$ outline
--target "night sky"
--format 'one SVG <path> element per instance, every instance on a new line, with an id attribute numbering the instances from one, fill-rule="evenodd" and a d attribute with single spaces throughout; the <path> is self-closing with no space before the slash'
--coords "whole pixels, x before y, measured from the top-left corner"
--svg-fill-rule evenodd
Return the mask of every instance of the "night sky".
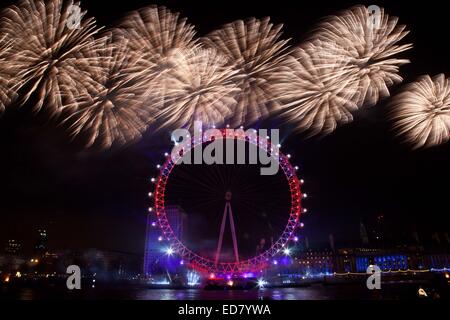
<path id="1" fill-rule="evenodd" d="M 150 133 L 138 144 L 124 148 L 101 153 L 84 151 L 77 145 L 70 142 L 60 128 L 42 114 L 33 115 L 26 106 L 20 110 L 9 110 L 0 120 L 0 246 L 8 239 L 17 239 L 23 242 L 25 249 L 31 250 L 35 228 L 43 227 L 48 229 L 51 249 L 92 247 L 139 253 L 143 250 L 150 177 L 156 175 L 155 165 L 162 161 L 162 154 L 170 148 L 169 135 L 154 136 Z M 307 139 L 284 125 L 280 127 L 285 152 L 292 154 L 293 163 L 300 166 L 300 175 L 307 181 L 304 190 L 310 195 L 305 205 L 312 214 L 304 218 L 306 227 L 301 234 L 308 236 L 311 245 L 326 245 L 329 234 L 333 232 L 337 245 L 358 240 L 361 220 L 370 229 L 375 217 L 381 214 L 385 217 L 387 232 L 399 240 L 410 241 L 412 232 L 417 230 L 424 239 L 431 238 L 431 232 L 449 232 L 449 216 L 450 144 L 421 151 L 411 151 L 393 136 L 386 115 L 388 109 L 384 101 L 377 105 L 357 112 L 354 123 L 342 127 L 328 137 Z M 99 25 L 111 26 L 126 12 L 151 4 L 163 4 L 174 11 L 178 11 L 197 27 L 198 35 L 202 36 L 225 23 L 241 18 L 270 16 L 275 23 L 284 23 L 284 37 L 292 39 L 290 44 L 300 43 L 320 18 L 359 3 L 383 6 L 389 14 L 400 17 L 400 24 L 406 24 L 411 32 L 405 40 L 414 44 L 414 48 L 402 55 L 411 59 L 412 63 L 400 68 L 406 84 L 421 75 L 443 73 L 450 76 L 450 42 L 448 38 L 448 13 L 443 2 L 401 2 L 303 1 L 139 1 L 133 0 L 117 1 L 82 1 L 90 16 L 96 17 Z M 277 120 L 272 119 L 258 125 L 262 127 L 279 127 Z M 391 91 L 393 95 L 402 86 L 395 86 Z M 5 6 L 12 1 L 1 1 Z"/>

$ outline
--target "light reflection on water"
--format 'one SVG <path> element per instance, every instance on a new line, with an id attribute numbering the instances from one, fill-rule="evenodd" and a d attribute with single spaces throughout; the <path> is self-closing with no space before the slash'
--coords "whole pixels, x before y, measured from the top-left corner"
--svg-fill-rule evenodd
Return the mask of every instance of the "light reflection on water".
<path id="1" fill-rule="evenodd" d="M 340 290 L 335 290 L 338 288 L 328 288 L 320 286 L 314 286 L 306 288 L 293 288 L 271 289 L 240 291 L 208 291 L 195 289 L 185 290 L 172 290 L 168 289 L 158 290 L 142 290 L 135 293 L 133 299 L 142 300 L 319 300 L 336 299 Z M 345 292 L 345 298 L 350 298 L 361 297 L 359 290 L 352 292 Z M 370 298 L 370 294 L 367 298 Z"/>
<path id="2" fill-rule="evenodd" d="M 386 285 L 380 290 L 369 291 L 364 284 L 352 285 L 325 286 L 320 284 L 316 284 L 309 287 L 297 288 L 289 288 L 253 290 L 208 291 L 201 289 L 187 289 L 183 290 L 165 289 L 151 289 L 137 286 L 117 287 L 111 286 L 102 288 L 100 286 L 94 289 L 87 288 L 83 290 L 68 291 L 58 287 L 48 288 L 18 288 L 10 290 L 0 289 L 0 299 L 27 300 L 39 299 L 62 300 L 100 300 L 104 299 L 125 300 L 332 300 L 336 299 L 343 300 L 348 300 L 352 299 L 361 300 L 386 299 L 390 300 L 395 299 L 408 299 L 415 298 L 418 286 L 417 284 L 405 285 L 407 284 Z"/>

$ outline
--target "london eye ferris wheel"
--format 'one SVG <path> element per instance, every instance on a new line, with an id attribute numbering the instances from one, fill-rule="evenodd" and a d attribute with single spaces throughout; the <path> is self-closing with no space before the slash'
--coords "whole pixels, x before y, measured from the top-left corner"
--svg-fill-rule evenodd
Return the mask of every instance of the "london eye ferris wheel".
<path id="1" fill-rule="evenodd" d="M 301 199 L 307 196 L 300 191 L 303 180 L 297 177 L 298 167 L 291 166 L 290 157 L 279 150 L 280 145 L 274 145 L 269 136 L 262 136 L 254 130 L 251 135 L 241 130 L 221 129 L 213 138 L 205 135 L 200 138 L 190 137 L 190 141 L 179 152 L 165 155 L 164 165 L 158 165 L 159 177 L 151 179 L 154 184 L 154 190 L 148 194 L 152 197 L 152 205 L 149 209 L 161 231 L 161 240 L 165 242 L 171 254 L 179 256 L 182 263 L 202 272 L 220 275 L 237 275 L 261 271 L 275 261 L 277 256 L 288 250 L 291 242 L 297 239 L 295 232 L 300 225 L 300 215 L 307 210 L 301 206 Z M 209 145 L 213 141 L 228 144 L 243 143 L 247 154 L 255 148 L 275 161 L 278 167 L 277 174 L 261 175 L 261 164 L 240 163 L 188 164 L 183 163 L 183 158 Z M 174 230 L 166 209 L 174 205 L 182 207 L 187 216 L 187 225 L 182 236 Z M 224 148 L 226 154 L 230 149 Z"/>

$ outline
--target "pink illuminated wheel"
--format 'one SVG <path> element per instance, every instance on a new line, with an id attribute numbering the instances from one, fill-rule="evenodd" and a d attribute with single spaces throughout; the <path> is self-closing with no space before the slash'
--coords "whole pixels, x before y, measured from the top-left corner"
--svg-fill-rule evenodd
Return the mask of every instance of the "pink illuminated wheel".
<path id="1" fill-rule="evenodd" d="M 175 234 L 166 215 L 165 202 L 166 187 L 171 175 L 173 169 L 182 158 L 182 153 L 175 156 L 173 160 L 171 155 L 166 154 L 166 161 L 160 168 L 160 173 L 158 178 L 153 181 L 157 184 L 154 191 L 154 197 L 155 211 L 158 223 L 161 230 L 163 239 L 168 241 L 172 252 L 179 255 L 185 263 L 200 271 L 215 274 L 239 274 L 258 271 L 269 265 L 273 257 L 281 252 L 294 237 L 294 232 L 299 225 L 299 221 L 302 210 L 301 204 L 302 194 L 300 188 L 301 180 L 299 180 L 296 174 L 296 169 L 290 164 L 289 157 L 283 154 L 275 148 L 268 139 L 259 138 L 256 134 L 253 136 L 247 136 L 241 131 L 229 131 L 223 128 L 221 138 L 243 140 L 267 152 L 268 155 L 277 160 L 287 180 L 290 192 L 290 211 L 287 223 L 280 237 L 273 244 L 269 249 L 258 255 L 238 262 L 218 262 L 208 257 L 204 257 L 194 252 L 185 246 Z M 188 148 L 183 150 L 183 152 L 188 152 L 201 144 L 211 141 L 191 138 L 191 144 Z"/>

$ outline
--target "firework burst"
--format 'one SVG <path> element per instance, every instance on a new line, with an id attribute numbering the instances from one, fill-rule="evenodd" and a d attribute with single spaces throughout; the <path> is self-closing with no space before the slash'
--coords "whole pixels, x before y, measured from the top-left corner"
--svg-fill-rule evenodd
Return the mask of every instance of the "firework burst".
<path id="1" fill-rule="evenodd" d="M 407 85 L 399 94 L 394 97 L 391 103 L 391 117 L 394 124 L 394 129 L 400 137 L 414 148 L 424 148 L 439 145 L 448 141 L 450 137 L 450 82 L 442 73 L 432 78 L 427 75 L 420 78 L 417 81 Z"/>
<path id="2" fill-rule="evenodd" d="M 10 83 L 14 91 L 22 93 L 21 105 L 30 100 L 31 96 L 35 94 L 35 110 L 39 111 L 45 103 L 47 111 L 52 114 L 59 112 L 62 105 L 60 83 L 70 78 L 76 80 L 79 75 L 78 69 L 82 70 L 88 62 L 79 58 L 75 60 L 75 52 L 102 50 L 97 41 L 93 41 L 93 36 L 98 30 L 95 25 L 95 19 L 84 19 L 85 12 L 80 12 L 80 21 L 79 28 L 69 28 L 68 23 L 73 17 L 73 8 L 79 8 L 79 3 L 68 0 L 53 0 L 49 1 L 35 0 L 21 0 L 17 6 L 11 6 L 4 10 L 0 28 L 4 32 L 6 41 L 10 41 L 13 45 L 10 50 L 6 73 L 14 76 L 14 81 Z"/>
<path id="3" fill-rule="evenodd" d="M 135 51 L 140 51 L 144 54 L 144 58 L 151 60 L 155 62 L 160 62 L 171 55 L 171 52 L 175 49 L 189 49 L 194 47 L 196 43 L 194 39 L 195 33 L 194 27 L 187 23 L 186 19 L 180 18 L 178 13 L 173 13 L 165 7 L 150 6 L 130 13 L 125 17 L 119 27 L 119 31 L 123 32 L 129 41 L 128 46 Z"/>
<path id="4" fill-rule="evenodd" d="M 148 72 L 142 72 L 139 67 L 142 56 L 131 52 L 127 48 L 127 40 L 109 35 L 105 41 L 104 50 L 101 57 L 94 57 L 92 51 L 87 52 L 88 56 L 83 56 L 92 63 L 86 67 L 86 76 L 83 80 L 84 86 L 74 86 L 71 82 L 62 85 L 65 108 L 70 111 L 64 121 L 72 137 L 86 139 L 86 146 L 90 147 L 94 145 L 103 149 L 111 147 L 113 143 L 118 146 L 132 142 L 141 137 L 143 133 L 154 118 L 154 109 L 144 103 L 148 87 L 148 83 L 152 81 Z"/>
<path id="5" fill-rule="evenodd" d="M 322 50 L 323 46 L 320 41 L 315 41 L 293 50 L 286 62 L 281 68 L 275 79 L 274 92 L 279 98 L 283 106 L 280 114 L 290 122 L 295 124 L 300 131 L 306 131 L 311 135 L 328 134 L 334 131 L 338 125 L 353 121 L 352 112 L 356 110 L 357 106 L 353 98 L 358 88 L 358 83 L 351 71 L 351 67 L 348 66 L 348 58 L 343 55 L 338 55 Z"/>
<path id="6" fill-rule="evenodd" d="M 336 50 L 336 54 L 342 54 L 346 56 L 353 73 L 359 78 L 358 93 L 354 98 L 358 106 L 377 103 L 380 98 L 389 96 L 389 86 L 401 82 L 402 78 L 399 74 L 400 66 L 410 62 L 409 60 L 396 58 L 396 55 L 411 48 L 412 44 L 398 44 L 408 33 L 403 25 L 397 25 L 398 17 L 391 17 L 381 8 L 378 16 L 373 16 L 365 6 L 356 6 L 335 16 L 328 17 L 316 28 L 311 37 L 312 40 L 321 40 L 325 51 Z"/>
<path id="7" fill-rule="evenodd" d="M 201 121 L 208 125 L 218 125 L 223 124 L 226 118 L 232 115 L 236 101 L 234 97 L 239 91 L 237 84 L 237 72 L 227 64 L 227 59 L 220 55 L 215 50 L 197 48 L 192 50 L 188 50 L 180 54 L 179 61 L 168 79 L 166 88 L 164 104 L 159 113 L 158 117 L 162 125 L 171 127 L 190 126 L 196 121 Z"/>
<path id="8" fill-rule="evenodd" d="M 279 106 L 273 91 L 272 77 L 276 74 L 278 65 L 283 62 L 286 56 L 287 40 L 280 40 L 282 25 L 273 26 L 269 18 L 260 20 L 253 18 L 246 21 L 239 20 L 224 26 L 220 29 L 212 32 L 202 40 L 205 45 L 216 50 L 229 59 L 229 63 L 238 71 L 241 78 L 239 85 L 241 92 L 236 96 L 237 102 L 233 118 L 233 124 L 238 125 L 246 123 L 251 123 L 267 115 L 272 111 L 276 110 Z"/>
<path id="9" fill-rule="evenodd" d="M 127 14 L 114 32 L 128 39 L 128 46 L 130 51 L 142 56 L 137 67 L 143 72 L 148 72 L 152 78 L 151 89 L 147 92 L 148 98 L 148 102 L 160 106 L 164 105 L 166 95 L 165 91 L 169 83 L 170 74 L 183 59 L 185 50 L 192 50 L 197 47 L 197 42 L 195 39 L 195 30 L 193 26 L 187 23 L 187 19 L 180 17 L 179 13 L 175 13 L 162 6 L 150 6 Z"/>
<path id="10" fill-rule="evenodd" d="M 196 47 L 195 30 L 193 26 L 187 23 L 186 18 L 180 18 L 179 13 L 174 13 L 162 6 L 151 6 L 130 13 L 126 16 L 115 31 L 128 39 L 128 46 L 132 52 L 137 52 L 142 55 L 140 66 L 142 70 L 146 70 L 157 75 L 160 79 L 162 87 L 165 80 L 166 74 L 173 70 L 180 58 L 180 51 L 192 49 Z"/>

